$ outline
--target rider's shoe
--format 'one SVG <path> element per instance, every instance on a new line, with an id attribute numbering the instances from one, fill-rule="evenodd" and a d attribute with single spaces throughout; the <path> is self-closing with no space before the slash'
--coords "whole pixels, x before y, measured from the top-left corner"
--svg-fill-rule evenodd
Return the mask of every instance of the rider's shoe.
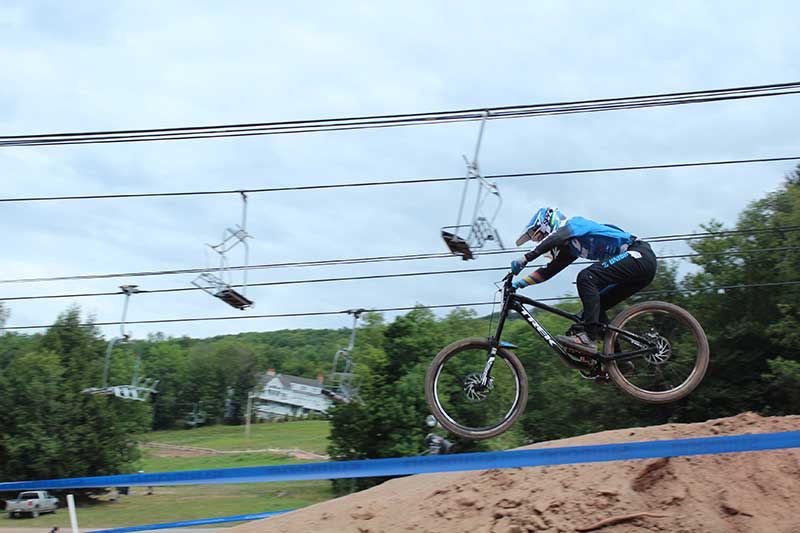
<path id="1" fill-rule="evenodd" d="M 555 338 L 560 342 L 565 345 L 565 347 L 571 350 L 586 354 L 595 355 L 598 353 L 596 341 L 590 339 L 587 333 L 582 332 L 575 335 L 568 336 L 566 335 L 560 335 Z"/>

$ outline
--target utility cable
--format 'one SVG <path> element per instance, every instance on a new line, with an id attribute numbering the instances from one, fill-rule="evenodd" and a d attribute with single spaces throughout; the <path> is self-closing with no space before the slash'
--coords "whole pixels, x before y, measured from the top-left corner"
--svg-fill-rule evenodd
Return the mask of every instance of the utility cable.
<path id="1" fill-rule="evenodd" d="M 576 101 L 419 113 L 308 120 L 168 128 L 0 136 L 0 146 L 35 146 L 65 144 L 88 144 L 192 139 L 352 130 L 445 123 L 582 113 L 680 105 L 787 95 L 800 93 L 800 82 L 695 91 Z"/>
<path id="2" fill-rule="evenodd" d="M 508 265 L 499 267 L 492 267 L 430 271 L 408 272 L 389 274 L 319 278 L 253 283 L 248 283 L 247 287 L 260 287 L 318 283 L 356 281 L 455 274 L 473 273 L 497 271 L 508 271 Z M 692 253 L 657 256 L 658 260 L 684 259 L 698 257 L 721 256 L 735 256 L 783 251 L 800 251 L 800 246 L 787 246 L 785 247 L 761 248 L 715 252 Z M 71 298 L 115 296 L 126 293 L 120 291 L 112 292 L 78 293 L 26 296 L 0 297 L 0 302 Z M 149 290 L 139 289 L 136 294 L 160 294 L 204 290 L 199 287 L 182 287 L 178 288 L 155 289 Z M 596 261 L 584 260 L 573 262 L 570 266 L 580 266 L 593 263 Z M 537 268 L 545 264 L 533 264 L 526 268 Z M 231 288 L 241 288 L 243 285 L 231 284 Z"/>
<path id="3" fill-rule="evenodd" d="M 145 193 L 41 196 L 0 198 L 0 203 L 35 202 L 73 200 L 96 200 L 194 196 L 248 194 L 351 188 L 450 182 L 467 180 L 464 176 L 452 177 L 370 181 L 332 184 L 241 189 L 207 190 Z M 800 156 L 786 156 L 729 160 L 720 160 L 712 161 L 612 167 L 514 173 L 487 175 L 483 178 L 494 180 L 565 175 L 571 175 L 636 171 L 744 164 L 791 161 L 800 160 Z"/>
<path id="4" fill-rule="evenodd" d="M 335 315 L 352 313 L 352 309 L 336 311 L 304 312 L 275 314 L 185 318 L 126 321 L 127 325 L 158 324 L 232 320 L 281 318 L 309 317 Z M 668 290 L 644 291 L 636 294 L 643 295 L 686 293 L 709 291 L 723 291 L 735 289 L 800 285 L 800 279 L 791 281 L 728 285 L 676 289 Z M 415 306 L 375 308 L 366 310 L 372 312 L 390 312 L 409 311 L 418 308 L 434 309 L 447 308 L 472 307 L 493 305 L 493 302 L 469 302 L 471 303 L 424 305 Z M 48 325 L 10 326 L 1 329 L 10 330 L 44 329 L 61 326 L 59 324 Z M 96 322 L 94 323 L 82 323 L 78 326 L 87 327 L 112 326 L 121 324 L 121 322 Z M 569 296 L 542 298 L 536 301 L 556 301 L 574 299 L 579 299 L 579 296 Z"/>
<path id="5" fill-rule="evenodd" d="M 379 256 L 355 258 L 262 264 L 244 266 L 244 265 L 227 266 L 226 270 L 231 271 L 270 269 L 351 265 L 358 264 L 452 258 L 456 256 L 449 252 L 439 252 L 390 256 Z M 0 279 L 0 284 L 15 283 L 26 283 L 102 279 L 126 277 L 143 277 L 186 274 L 196 274 L 219 270 L 215 268 L 191 268 L 181 269 L 101 274 L 94 274 L 14 279 Z M 749 230 L 726 230 L 711 232 L 692 233 L 647 237 L 642 240 L 656 243 L 702 239 L 721 237 L 743 234 L 754 234 L 795 231 L 800 230 L 800 225 L 791 225 Z M 487 256 L 520 253 L 527 251 L 524 247 L 510 249 L 476 252 L 475 256 Z"/>

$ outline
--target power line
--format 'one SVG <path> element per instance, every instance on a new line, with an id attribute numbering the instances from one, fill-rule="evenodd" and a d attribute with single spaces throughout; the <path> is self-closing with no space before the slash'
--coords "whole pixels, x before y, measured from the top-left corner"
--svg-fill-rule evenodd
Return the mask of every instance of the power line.
<path id="1" fill-rule="evenodd" d="M 388 256 L 379 256 L 354 258 L 308 261 L 300 261 L 251 265 L 247 266 L 239 265 L 227 267 L 228 271 L 254 270 L 284 268 L 296 268 L 351 265 L 358 264 L 453 258 L 453 254 L 446 252 Z M 63 276 L 13 279 L 0 279 L 0 284 L 15 283 L 27 283 L 119 278 L 124 277 L 143 277 L 186 274 L 197 274 L 213 270 L 208 268 L 191 268 L 189 269 L 180 269 L 101 274 L 94 274 Z M 790 225 L 771 228 L 744 230 L 724 230 L 716 232 L 708 232 L 692 233 L 647 237 L 643 240 L 655 243 L 701 239 L 729 236 L 743 234 L 753 234 L 795 231 L 800 230 L 800 225 Z M 486 256 L 520 253 L 528 250 L 524 248 L 509 249 L 478 252 L 474 255 Z"/>
<path id="2" fill-rule="evenodd" d="M 23 135 L 0 136 L 0 146 L 34 146 L 72 144 L 89 144 L 251 136 L 383 128 L 416 125 L 502 119 L 647 108 L 777 96 L 800 93 L 800 82 L 649 95 L 588 100 L 421 113 L 365 116 L 358 117 L 187 127 Z"/>
<path id="3" fill-rule="evenodd" d="M 281 318 L 308 317 L 348 314 L 350 310 L 335 311 L 305 312 L 275 314 L 185 318 L 126 321 L 125 324 L 131 325 L 178 323 L 208 321 Z M 800 279 L 791 281 L 759 283 L 687 288 L 669 290 L 643 291 L 636 294 L 641 295 L 688 293 L 708 291 L 723 291 L 735 289 L 800 285 Z M 471 303 L 424 305 L 400 307 L 390 307 L 367 309 L 373 312 L 394 312 L 414 310 L 419 307 L 429 309 L 472 307 L 491 305 L 496 305 L 496 302 L 469 302 Z M 47 325 L 12 326 L 1 328 L 7 330 L 45 329 L 52 327 L 59 327 L 59 324 Z M 112 326 L 121 324 L 121 322 L 97 322 L 78 324 L 83 327 Z M 564 296 L 537 299 L 540 301 L 557 301 L 573 299 L 579 299 L 579 296 Z"/>
<path id="4" fill-rule="evenodd" d="M 703 232 L 692 234 L 678 234 L 650 237 L 643 239 L 651 243 L 665 242 L 679 240 L 688 240 L 735 236 L 738 235 L 759 235 L 757 234 L 800 230 L 800 225 L 789 225 L 785 226 L 776 226 L 772 228 L 766 228 L 739 230 L 727 230 Z"/>
<path id="5" fill-rule="evenodd" d="M 96 200 L 196 196 L 267 193 L 368 187 L 436 183 L 462 181 L 467 178 L 461 176 L 457 177 L 424 178 L 399 180 L 385 180 L 329 184 L 241 189 L 209 190 L 143 193 L 76 195 L 0 198 L 0 203 L 57 201 L 70 200 Z M 496 180 L 563 175 L 571 175 L 652 170 L 760 163 L 790 161 L 800 160 L 800 156 L 786 156 L 784 157 L 775 157 L 712 161 L 612 167 L 514 173 L 487 175 L 483 178 Z"/>
<path id="6" fill-rule="evenodd" d="M 303 284 L 369 280 L 456 274 L 501 271 L 508 271 L 508 265 L 499 267 L 492 267 L 413 272 L 321 278 L 253 283 L 249 283 L 247 287 L 259 287 Z M 698 257 L 747 255 L 757 253 L 765 253 L 781 251 L 800 251 L 800 246 L 785 246 L 787 247 L 757 248 L 745 250 L 735 250 L 720 252 L 710 252 L 679 254 L 656 256 L 659 260 L 684 259 Z M 23 301 L 49 299 L 95 297 L 113 296 L 123 294 L 122 290 L 112 292 L 80 293 L 26 296 L 0 297 L 0 301 Z M 139 290 L 136 294 L 160 294 L 204 290 L 198 287 L 175 288 L 144 290 Z M 574 262 L 569 266 L 579 266 L 594 263 L 594 261 L 584 260 Z M 533 264 L 528 268 L 539 268 L 544 264 Z M 242 285 L 230 285 L 234 288 L 238 288 Z"/>

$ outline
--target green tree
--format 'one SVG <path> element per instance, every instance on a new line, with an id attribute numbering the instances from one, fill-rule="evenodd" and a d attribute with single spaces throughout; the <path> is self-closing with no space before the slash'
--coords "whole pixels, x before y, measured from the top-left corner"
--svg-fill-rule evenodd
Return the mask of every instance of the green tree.
<path id="1" fill-rule="evenodd" d="M 762 376 L 769 385 L 766 397 L 767 402 L 766 411 L 775 415 L 782 415 L 800 413 L 800 362 L 793 360 L 789 360 L 780 357 L 766 361 L 770 370 Z"/>
<path id="2" fill-rule="evenodd" d="M 4 391 L 0 398 L 0 451 L 3 459 L 0 463 L 0 477 L 9 480 L 45 478 L 51 477 L 53 472 L 63 471 L 63 456 L 66 452 L 61 441 L 53 437 L 53 429 L 63 426 L 65 414 L 60 404 L 64 374 L 59 356 L 51 352 L 29 352 L 20 355 L 14 359 L 0 376 L 0 390 Z"/>
<path id="3" fill-rule="evenodd" d="M 397 457 L 421 454 L 424 450 L 424 438 L 429 428 L 424 424 L 429 412 L 424 396 L 424 379 L 429 364 L 436 353 L 461 332 L 470 336 L 486 331 L 487 323 L 477 319 L 472 311 L 456 310 L 441 322 L 427 309 L 419 307 L 405 315 L 399 316 L 387 327 L 374 315 L 365 317 L 365 325 L 359 329 L 354 357 L 357 362 L 357 371 L 362 378 L 359 401 L 337 405 L 330 410 L 332 429 L 330 455 L 339 460 Z M 334 488 L 339 494 L 362 489 L 382 482 L 384 477 L 334 481 Z M 471 449 L 465 442 L 464 450 Z"/>
<path id="4" fill-rule="evenodd" d="M 405 315 L 398 316 L 392 324 L 388 326 L 385 333 L 384 348 L 387 358 L 387 363 L 383 373 L 392 380 L 397 379 L 420 361 L 429 361 L 443 347 L 438 334 L 435 317 L 429 309 L 419 306 Z"/>
<path id="5" fill-rule="evenodd" d="M 157 391 L 153 400 L 153 418 L 152 425 L 153 429 L 168 429 L 174 427 L 177 420 L 184 416 L 186 408 L 182 400 L 187 379 L 188 351 L 182 343 L 169 339 L 163 339 L 157 340 L 150 339 L 145 345 L 143 366 L 145 375 L 158 380 Z"/>
<path id="6" fill-rule="evenodd" d="M 771 381 L 767 376 L 775 376 L 778 368 L 788 369 L 791 362 L 798 361 L 797 343 L 800 338 L 797 332 L 800 324 L 800 287 L 796 285 L 770 286 L 775 283 L 798 281 L 797 274 L 800 269 L 800 236 L 797 231 L 779 228 L 800 226 L 800 181 L 796 171 L 780 189 L 749 205 L 740 216 L 735 228 L 740 232 L 694 242 L 693 248 L 702 255 L 693 261 L 702 269 L 698 273 L 688 276 L 684 282 L 688 287 L 735 287 L 727 290 L 707 290 L 699 292 L 688 299 L 687 305 L 704 326 L 711 344 L 711 365 L 702 386 L 691 396 L 687 407 L 693 419 L 730 415 L 747 410 L 771 410 L 784 413 L 783 406 L 774 404 L 775 398 L 788 396 L 780 388 L 791 386 L 792 379 Z M 714 232 L 723 229 L 720 224 L 712 222 L 704 228 Z M 764 283 L 764 287 L 740 288 L 736 286 Z M 770 365 L 770 361 L 778 359 L 788 362 L 781 365 Z"/>
<path id="7" fill-rule="evenodd" d="M 150 409 L 144 402 L 125 401 L 109 396 L 92 395 L 82 392 L 85 388 L 98 385 L 101 379 L 105 344 L 94 326 L 82 326 L 78 308 L 71 308 L 59 316 L 55 324 L 41 337 L 35 350 L 16 354 L 2 376 L 2 407 L 0 417 L 0 455 L 4 460 L 0 466 L 6 479 L 26 480 L 47 477 L 77 477 L 115 474 L 130 471 L 139 454 L 131 434 L 149 427 Z"/>

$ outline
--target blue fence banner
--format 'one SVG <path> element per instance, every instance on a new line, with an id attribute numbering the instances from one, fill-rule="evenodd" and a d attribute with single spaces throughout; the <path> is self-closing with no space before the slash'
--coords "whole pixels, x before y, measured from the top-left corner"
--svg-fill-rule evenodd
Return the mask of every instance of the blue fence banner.
<path id="1" fill-rule="evenodd" d="M 93 477 L 9 482 L 0 483 L 0 491 L 91 488 L 108 487 L 246 483 L 390 476 L 503 468 L 529 467 L 695 455 L 761 451 L 800 447 L 800 431 L 759 434 L 651 441 L 495 452 L 466 453 L 449 455 L 325 462 L 287 465 L 116 475 Z"/>
<path id="2" fill-rule="evenodd" d="M 272 512 L 258 513 L 215 518 L 211 518 L 177 522 L 145 525 L 99 530 L 93 530 L 89 533 L 124 533 L 172 528 L 176 528 L 217 524 L 242 521 L 249 521 L 262 519 L 290 512 L 292 510 L 281 510 Z"/>

